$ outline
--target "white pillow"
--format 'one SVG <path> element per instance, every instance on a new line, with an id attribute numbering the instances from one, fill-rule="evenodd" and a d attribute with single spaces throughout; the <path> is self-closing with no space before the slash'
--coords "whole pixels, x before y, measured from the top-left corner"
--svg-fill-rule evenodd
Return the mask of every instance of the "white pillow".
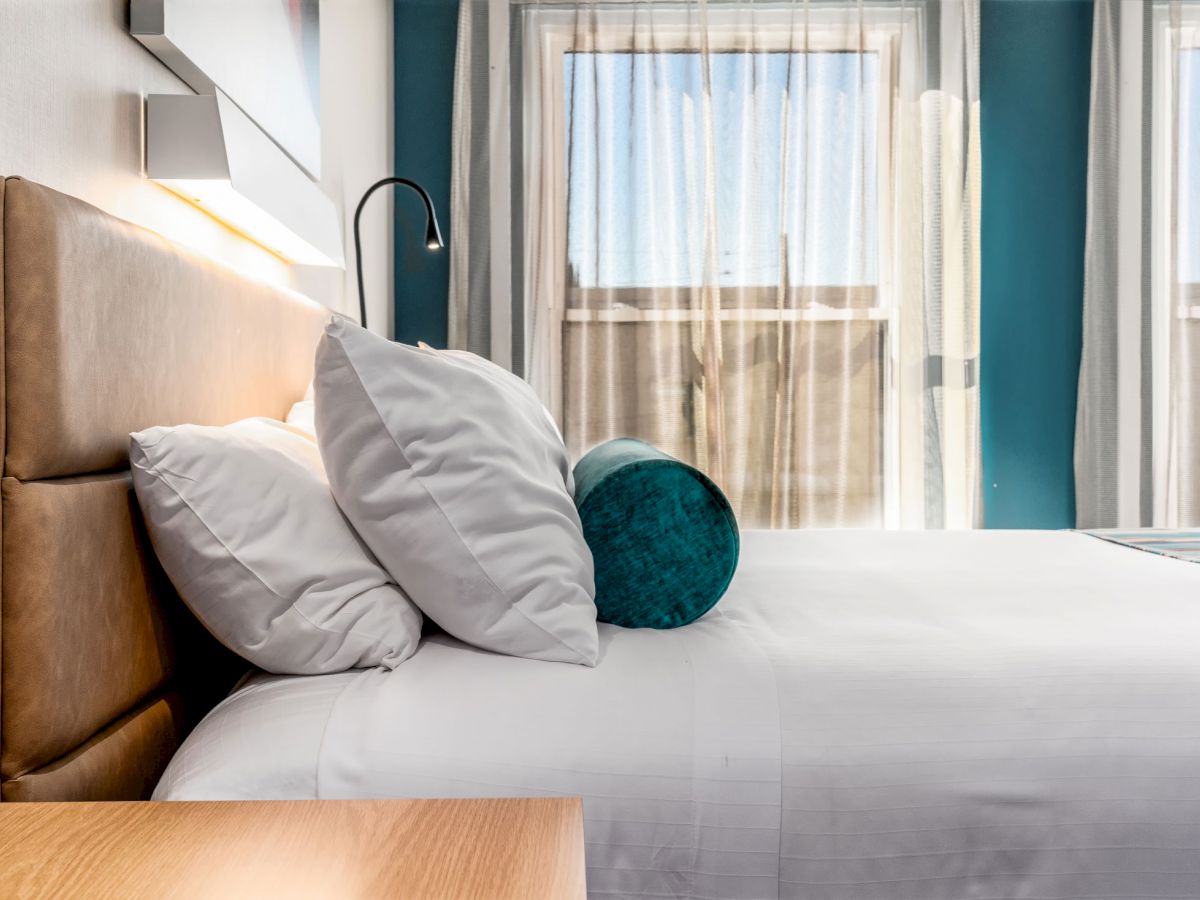
<path id="1" fill-rule="evenodd" d="M 313 387 L 310 382 L 304 398 L 292 405 L 286 418 L 286 424 L 298 429 L 313 440 L 316 441 L 315 420 L 315 411 Z"/>
<path id="2" fill-rule="evenodd" d="M 224 427 L 196 426 L 156 427 L 131 435 L 130 457 L 134 485 L 157 556 L 185 603 L 219 640 L 257 666 L 274 673 L 315 674 L 378 666 L 393 668 L 415 652 L 421 632 L 421 615 L 365 548 L 339 510 L 329 490 L 316 444 L 297 430 L 271 419 L 249 419 Z"/>
<path id="3" fill-rule="evenodd" d="M 327 327 L 317 351 L 315 385 L 317 435 L 333 493 L 362 538 L 419 607 L 449 633 L 473 645 L 509 655 L 595 665 L 598 653 L 592 560 L 572 498 L 571 464 L 554 423 L 530 386 L 512 374 L 472 354 L 450 353 L 392 343 L 337 317 Z"/>

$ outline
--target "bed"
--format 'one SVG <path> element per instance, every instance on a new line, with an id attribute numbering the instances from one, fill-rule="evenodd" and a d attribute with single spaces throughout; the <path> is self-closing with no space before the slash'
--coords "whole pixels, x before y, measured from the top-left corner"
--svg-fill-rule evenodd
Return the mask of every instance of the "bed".
<path id="1" fill-rule="evenodd" d="M 602 626 L 603 659 L 595 669 L 496 656 L 435 636 L 399 669 L 307 678 L 257 677 L 206 718 L 169 767 L 156 793 L 160 798 L 462 796 L 562 793 L 584 796 L 589 888 L 593 896 L 926 900 L 975 897 L 1196 897 L 1200 888 L 1200 568 L 1073 533 L 748 532 L 740 570 L 722 603 L 699 623 L 667 633 Z"/>
<path id="2" fill-rule="evenodd" d="M 817 900 L 1200 897 L 1200 567 L 1072 532 L 746 532 L 741 567 L 722 604 L 692 626 L 664 633 L 602 627 L 602 659 L 595 669 L 492 655 L 434 634 L 399 668 L 303 678 L 249 675 L 228 694 L 239 668 L 189 621 L 153 559 L 129 494 L 123 435 L 145 425 L 281 414 L 303 391 L 322 314 L 300 298 L 248 282 L 68 198 L 27 182 L 8 180 L 3 194 L 5 453 L 2 595 L 0 599 L 0 796 L 4 800 L 276 798 L 570 794 L 584 797 L 589 887 L 593 897 L 798 898 Z"/>

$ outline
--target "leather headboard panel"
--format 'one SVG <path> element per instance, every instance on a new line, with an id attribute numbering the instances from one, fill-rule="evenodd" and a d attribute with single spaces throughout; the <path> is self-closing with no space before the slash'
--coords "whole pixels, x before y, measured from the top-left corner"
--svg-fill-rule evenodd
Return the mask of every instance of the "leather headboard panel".
<path id="1" fill-rule="evenodd" d="M 284 417 L 292 400 L 302 396 L 310 379 L 316 338 L 328 312 L 312 301 L 251 280 L 182 250 L 167 240 L 35 183 L 9 178 L 4 197 L 7 430 L 4 473 L 25 481 L 125 467 L 129 433 L 154 424 L 223 424 L 253 415 Z"/>
<path id="2" fill-rule="evenodd" d="M 6 724 L 0 758 L 0 773 L 10 778 L 50 762 L 68 752 L 168 681 L 174 661 L 160 595 L 168 586 L 158 581 L 158 569 L 147 556 L 149 551 L 127 473 L 33 482 L 3 479 L 4 633 L 6 650 L 1 661 Z M 22 676 L 36 671 L 37 678 Z"/>
<path id="3" fill-rule="evenodd" d="M 125 800 L 149 797 L 166 765 L 186 734 L 187 718 L 178 694 L 169 693 L 148 702 L 120 719 L 65 756 L 41 768 L 0 784 L 0 799 L 7 801 L 48 802 Z"/>
<path id="4" fill-rule="evenodd" d="M 127 453 L 128 433 L 154 425 L 186 422 L 224 424 L 253 415 L 283 417 L 309 383 L 315 346 L 328 311 L 299 295 L 250 280 L 141 229 L 35 183 L 0 179 L 0 372 L 0 430 L 3 440 L 0 516 L 0 800 L 134 799 L 147 796 L 187 729 L 249 667 L 215 643 L 184 607 L 156 562 L 130 485 Z"/>

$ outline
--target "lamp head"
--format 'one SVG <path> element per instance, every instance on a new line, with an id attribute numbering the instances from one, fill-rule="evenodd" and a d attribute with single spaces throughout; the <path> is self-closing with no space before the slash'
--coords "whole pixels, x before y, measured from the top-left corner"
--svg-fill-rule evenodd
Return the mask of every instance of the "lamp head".
<path id="1" fill-rule="evenodd" d="M 444 248 L 444 243 L 440 231 L 436 216 L 431 206 L 427 215 L 427 226 L 425 239 L 425 243 L 428 250 L 435 251 L 440 250 Z"/>
<path id="2" fill-rule="evenodd" d="M 432 200 L 424 189 L 418 185 L 409 184 L 421 196 L 426 212 L 426 226 L 425 245 L 428 250 L 435 251 L 443 249 L 444 245 Z"/>

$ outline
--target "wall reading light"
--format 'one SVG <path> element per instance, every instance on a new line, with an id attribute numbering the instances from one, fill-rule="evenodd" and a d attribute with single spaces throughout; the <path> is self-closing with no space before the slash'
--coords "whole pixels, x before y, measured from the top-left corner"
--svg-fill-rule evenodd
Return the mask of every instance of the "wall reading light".
<path id="1" fill-rule="evenodd" d="M 444 245 L 432 200 L 426 190 L 419 184 L 406 178 L 390 177 L 377 181 L 365 191 L 356 208 L 353 224 L 359 298 L 360 302 L 360 325 L 367 327 L 365 294 L 363 284 L 362 259 L 360 237 L 360 217 L 368 199 L 379 188 L 390 185 L 402 185 L 410 188 L 418 194 L 423 202 L 426 214 L 426 224 L 425 245 L 428 250 L 433 251 L 442 249 Z"/>
<path id="2" fill-rule="evenodd" d="M 335 205 L 320 189 L 259 127 L 219 90 L 210 95 L 148 95 L 146 102 L 146 175 L 278 255 L 294 263 L 321 266 L 345 267 L 339 218 Z"/>

